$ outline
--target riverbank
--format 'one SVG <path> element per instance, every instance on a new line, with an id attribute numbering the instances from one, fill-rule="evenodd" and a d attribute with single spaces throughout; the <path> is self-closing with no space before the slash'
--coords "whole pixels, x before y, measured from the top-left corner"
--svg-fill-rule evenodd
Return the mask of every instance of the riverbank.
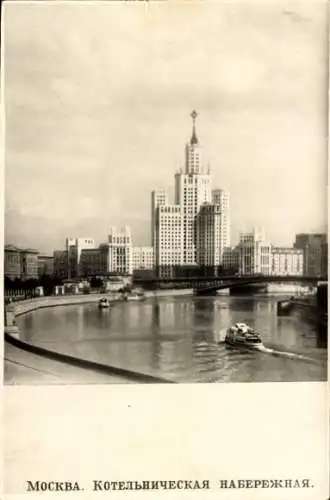
<path id="1" fill-rule="evenodd" d="M 315 287 L 310 287 L 306 285 L 295 284 L 287 283 L 268 283 L 266 286 L 266 293 L 271 294 L 287 294 L 301 296 L 312 293 L 310 292 L 315 291 Z"/>
<path id="2" fill-rule="evenodd" d="M 97 302 L 103 296 L 100 294 L 92 294 L 94 295 L 64 296 L 53 296 L 28 299 L 13 303 L 15 310 L 15 316 L 19 316 L 38 309 L 51 307 L 64 306 L 74 305 L 79 304 L 87 304 Z"/>
<path id="3" fill-rule="evenodd" d="M 79 304 L 84 304 L 97 303 L 102 298 L 110 296 L 108 294 L 94 293 L 93 294 L 81 295 L 53 296 L 41 297 L 14 302 L 13 304 L 15 308 L 15 315 L 18 316 L 38 309 L 52 307 L 63 306 L 67 306 Z M 184 289 L 182 290 L 167 290 L 145 291 L 145 297 L 148 298 L 179 296 L 187 296 L 193 295 L 193 289 Z"/>
<path id="4" fill-rule="evenodd" d="M 292 319 L 276 317 L 277 298 L 259 297 L 250 297 L 246 300 L 239 297 L 205 297 L 201 298 L 187 297 L 150 298 L 143 302 L 118 302 L 109 311 L 100 311 L 97 304 L 50 308 L 27 314 L 16 319 L 21 332 L 19 338 L 34 347 L 56 352 L 67 359 L 79 358 L 105 369 L 130 370 L 133 378 L 138 373 L 156 377 L 163 383 L 170 381 L 178 383 L 243 382 L 307 381 L 324 380 L 326 351 L 317 340 L 315 327 L 299 314 L 294 314 Z M 284 357 L 259 353 L 243 352 L 239 349 L 231 349 L 225 344 L 218 344 L 219 334 L 231 324 L 244 320 L 261 332 L 265 347 L 276 351 L 294 353 L 309 358 L 315 358 L 316 362 L 299 362 L 294 359 L 290 363 Z M 119 375 L 113 371 L 109 375 Z M 134 379 L 143 383 L 147 381 Z"/>
<path id="5" fill-rule="evenodd" d="M 95 371 L 89 370 L 58 361 L 53 360 L 24 350 L 11 344 L 12 343 L 6 342 L 4 348 L 4 381 L 6 385 L 34 385 L 83 384 L 111 384 L 134 383 L 133 380 L 119 376 L 99 373 Z"/>
<path id="6" fill-rule="evenodd" d="M 145 291 L 144 293 L 145 297 L 149 298 L 154 297 L 162 297 L 183 296 L 190 296 L 194 295 L 194 291 L 193 287 L 188 289 L 161 289 L 153 291 Z"/>
<path id="7" fill-rule="evenodd" d="M 97 293 L 95 294 L 81 295 L 40 297 L 12 303 L 6 306 L 6 320 L 10 319 L 10 323 L 5 326 L 5 353 L 4 374 L 5 384 L 17 385 L 32 384 L 47 384 L 98 383 L 173 383 L 169 380 L 151 376 L 143 373 L 119 368 L 105 364 L 97 363 L 36 346 L 21 340 L 14 318 L 39 309 L 80 304 L 98 303 L 99 299 L 106 295 Z M 165 294 L 151 293 L 149 297 L 169 295 L 168 289 Z M 12 317 L 8 317 L 9 311 Z"/>

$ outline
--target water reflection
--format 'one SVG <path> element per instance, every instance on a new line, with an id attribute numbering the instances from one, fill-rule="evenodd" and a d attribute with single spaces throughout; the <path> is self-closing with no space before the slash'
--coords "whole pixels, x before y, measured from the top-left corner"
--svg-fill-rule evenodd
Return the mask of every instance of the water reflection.
<path id="1" fill-rule="evenodd" d="M 161 371 L 161 355 L 162 353 L 160 340 L 159 335 L 161 331 L 161 311 L 159 303 L 156 301 L 154 301 L 151 306 L 151 319 L 149 323 L 149 330 L 151 335 L 152 341 L 151 339 L 152 344 L 151 351 L 151 365 L 153 370 L 157 372 Z"/>
<path id="2" fill-rule="evenodd" d="M 276 316 L 276 300 L 268 297 L 248 297 L 219 296 L 206 298 L 178 297 L 163 299 L 151 299 L 141 303 L 118 303 L 108 310 L 99 310 L 96 304 L 72 306 L 41 310 L 18 318 L 20 329 L 25 340 L 48 348 L 94 361 L 186 382 L 320 380 L 325 377 L 325 349 L 318 339 L 315 326 L 305 322 L 299 313 L 281 319 Z M 303 353 L 313 357 L 315 365 L 307 365 L 299 361 L 277 358 L 250 351 L 246 352 L 217 343 L 219 332 L 237 321 L 245 321 L 256 327 L 262 334 L 266 346 Z"/>

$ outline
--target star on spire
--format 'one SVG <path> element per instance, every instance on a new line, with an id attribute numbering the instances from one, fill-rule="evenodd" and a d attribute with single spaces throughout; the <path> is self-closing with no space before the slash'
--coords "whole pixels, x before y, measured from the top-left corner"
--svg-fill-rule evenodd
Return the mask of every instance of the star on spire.
<path id="1" fill-rule="evenodd" d="M 198 141 L 196 133 L 195 125 L 196 119 L 198 115 L 196 111 L 194 109 L 191 114 L 191 115 L 193 122 L 193 127 L 191 141 L 191 145 L 196 144 L 198 144 Z"/>

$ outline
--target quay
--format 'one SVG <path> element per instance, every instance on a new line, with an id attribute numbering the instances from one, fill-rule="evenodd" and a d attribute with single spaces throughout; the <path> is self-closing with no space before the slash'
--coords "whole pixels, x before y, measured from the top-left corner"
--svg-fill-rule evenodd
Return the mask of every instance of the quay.
<path id="1" fill-rule="evenodd" d="M 27 352 L 19 347 L 12 345 L 7 337 L 4 348 L 4 378 L 6 385 L 33 385 L 84 384 L 105 384 L 109 383 L 113 384 L 126 383 L 131 384 L 135 382 L 130 379 L 126 379 L 121 376 L 103 374 L 96 371 L 89 370 L 58 361 L 52 360 L 31 352 Z"/>
<path id="2" fill-rule="evenodd" d="M 77 296 L 36 298 L 14 303 L 5 304 L 4 338 L 5 342 L 4 349 L 4 375 L 6 384 L 13 384 L 40 383 L 48 384 L 95 383 L 174 383 L 173 381 L 150 375 L 90 361 L 49 350 L 28 343 L 20 339 L 19 332 L 15 319 L 17 316 L 25 314 L 41 308 L 45 308 L 78 304 L 97 303 L 98 299 L 105 295 L 97 294 L 92 297 L 84 295 Z"/>
<path id="3" fill-rule="evenodd" d="M 295 310 L 299 310 L 314 323 L 317 325 L 319 341 L 327 342 L 328 312 L 327 310 L 328 306 L 328 283 L 322 283 L 318 285 L 316 295 L 310 296 L 293 296 L 287 299 L 278 301 L 277 306 L 277 315 L 279 316 L 288 315 Z"/>

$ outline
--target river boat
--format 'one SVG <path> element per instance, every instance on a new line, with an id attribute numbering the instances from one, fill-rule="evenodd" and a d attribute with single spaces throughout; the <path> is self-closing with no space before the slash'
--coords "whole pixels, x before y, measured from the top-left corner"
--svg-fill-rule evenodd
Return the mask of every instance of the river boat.
<path id="1" fill-rule="evenodd" d="M 226 333 L 225 339 L 225 343 L 235 346 L 243 346 L 251 348 L 258 348 L 263 346 L 262 340 L 260 334 L 251 327 L 244 323 L 237 323 L 229 328 Z"/>
<path id="2" fill-rule="evenodd" d="M 109 308 L 111 304 L 110 303 L 109 299 L 107 298 L 102 298 L 99 300 L 98 307 L 101 309 Z"/>

